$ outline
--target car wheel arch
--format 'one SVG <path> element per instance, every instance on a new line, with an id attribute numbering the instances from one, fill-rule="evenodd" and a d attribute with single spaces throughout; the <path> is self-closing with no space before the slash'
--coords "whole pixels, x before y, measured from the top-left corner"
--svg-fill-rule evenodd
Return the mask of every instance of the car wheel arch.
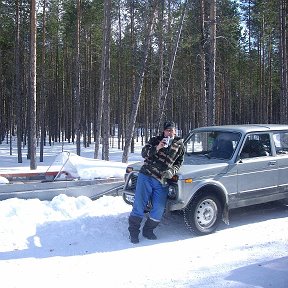
<path id="1" fill-rule="evenodd" d="M 200 187 L 199 186 L 196 192 L 195 192 L 187 203 L 186 207 L 200 194 L 209 192 L 214 193 L 215 193 L 215 195 L 218 199 L 223 207 L 228 204 L 228 194 L 224 186 L 223 185 L 219 185 L 219 183 L 206 183 Z"/>
<path id="2" fill-rule="evenodd" d="M 197 235 L 204 235 L 209 234 L 214 232 L 218 226 L 222 215 L 222 219 L 227 225 L 228 219 L 225 222 L 225 215 L 228 216 L 227 209 L 228 206 L 226 201 L 226 197 L 224 192 L 221 187 L 214 185 L 210 184 L 202 187 L 194 194 L 187 205 L 184 210 L 184 220 L 186 225 L 190 231 Z"/>

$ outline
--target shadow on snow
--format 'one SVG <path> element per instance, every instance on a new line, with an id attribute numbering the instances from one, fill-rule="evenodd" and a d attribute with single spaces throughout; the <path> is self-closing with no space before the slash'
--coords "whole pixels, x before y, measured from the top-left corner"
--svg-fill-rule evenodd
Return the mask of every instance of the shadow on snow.
<path id="1" fill-rule="evenodd" d="M 144 246 L 153 245 L 188 239 L 195 237 L 185 226 L 182 213 L 178 212 L 173 212 L 165 215 L 156 230 L 158 240 L 153 241 L 143 238 L 140 233 L 140 243 L 136 245 L 130 243 L 128 231 L 128 219 L 129 213 L 97 217 L 86 217 L 71 221 L 49 222 L 37 227 L 36 234 L 27 239 L 27 249 L 4 252 L 0 252 L 0 260 L 31 258 L 43 258 L 60 256 L 65 257 L 116 251 L 127 249 L 137 248 Z M 220 224 L 218 231 L 249 224 L 264 221 L 275 218 L 288 217 L 288 206 L 277 202 L 270 203 L 235 209 L 230 212 L 230 225 Z"/>

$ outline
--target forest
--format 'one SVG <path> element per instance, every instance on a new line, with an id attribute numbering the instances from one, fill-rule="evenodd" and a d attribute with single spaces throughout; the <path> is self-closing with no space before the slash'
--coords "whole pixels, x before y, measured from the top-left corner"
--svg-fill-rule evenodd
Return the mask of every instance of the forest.
<path id="1" fill-rule="evenodd" d="M 143 143 L 152 135 L 161 131 L 163 120 L 174 120 L 182 137 L 195 127 L 211 125 L 258 123 L 287 123 L 288 118 L 287 19 L 287 0 L 103 0 L 1 0 L 0 5 L 0 144 L 4 142 L 10 143 L 17 138 L 18 163 L 22 163 L 22 149 L 27 146 L 31 169 L 36 169 L 36 152 L 42 162 L 44 147 L 55 142 L 74 142 L 76 154 L 81 155 L 81 148 L 95 145 L 94 158 L 98 158 L 101 150 L 102 159 L 109 160 L 109 148 L 113 145 L 123 150 L 122 162 L 128 162 L 128 153 L 133 152 L 135 139 L 141 138 Z"/>

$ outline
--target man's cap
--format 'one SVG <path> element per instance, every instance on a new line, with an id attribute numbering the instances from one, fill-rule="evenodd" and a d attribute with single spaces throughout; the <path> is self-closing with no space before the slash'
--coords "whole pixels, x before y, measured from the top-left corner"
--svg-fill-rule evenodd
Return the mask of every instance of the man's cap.
<path id="1" fill-rule="evenodd" d="M 168 121 L 164 122 L 164 128 L 163 126 L 164 130 L 168 129 L 172 129 L 177 127 L 176 126 L 174 122 L 172 121 Z"/>

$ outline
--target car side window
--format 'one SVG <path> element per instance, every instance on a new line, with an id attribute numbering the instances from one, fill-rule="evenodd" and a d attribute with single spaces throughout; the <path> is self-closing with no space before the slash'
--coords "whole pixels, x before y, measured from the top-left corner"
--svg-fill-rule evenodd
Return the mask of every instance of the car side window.
<path id="1" fill-rule="evenodd" d="M 240 156 L 242 159 L 245 158 L 251 158 L 258 157 L 267 156 L 271 155 L 271 146 L 269 134 L 264 134 L 260 133 L 262 134 L 249 134 L 246 139 L 241 151 Z"/>
<path id="2" fill-rule="evenodd" d="M 288 131 L 280 131 L 282 132 L 277 132 L 273 133 L 273 139 L 275 147 L 276 153 L 277 154 L 279 155 L 284 154 L 288 154 Z"/>

